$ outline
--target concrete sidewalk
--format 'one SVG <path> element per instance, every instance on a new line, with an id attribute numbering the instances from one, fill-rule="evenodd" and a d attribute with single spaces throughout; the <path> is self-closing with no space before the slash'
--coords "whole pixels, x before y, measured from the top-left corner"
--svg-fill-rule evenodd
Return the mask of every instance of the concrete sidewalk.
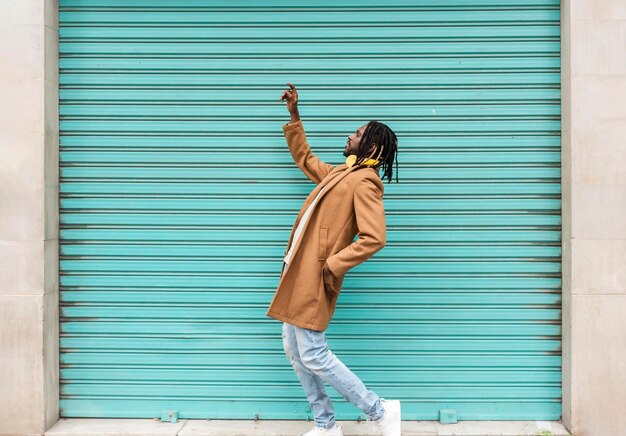
<path id="1" fill-rule="evenodd" d="M 248 420 L 192 420 L 183 419 L 175 423 L 161 422 L 157 419 L 101 419 L 79 418 L 62 418 L 45 432 L 45 436 L 297 436 L 315 426 L 314 421 L 267 420 L 260 421 Z M 442 424 L 436 421 L 402 421 L 402 436 L 571 436 L 560 421 L 465 421 L 454 424 Z M 336 421 L 342 426 L 344 436 L 378 436 L 370 421 Z"/>

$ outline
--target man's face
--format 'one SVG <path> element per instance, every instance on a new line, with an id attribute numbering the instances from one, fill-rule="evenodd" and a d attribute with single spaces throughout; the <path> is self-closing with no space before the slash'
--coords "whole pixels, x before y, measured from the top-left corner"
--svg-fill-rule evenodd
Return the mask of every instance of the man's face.
<path id="1" fill-rule="evenodd" d="M 352 154 L 356 154 L 363 136 L 367 127 L 367 124 L 364 124 L 349 136 L 346 143 L 343 153 L 346 157 Z"/>

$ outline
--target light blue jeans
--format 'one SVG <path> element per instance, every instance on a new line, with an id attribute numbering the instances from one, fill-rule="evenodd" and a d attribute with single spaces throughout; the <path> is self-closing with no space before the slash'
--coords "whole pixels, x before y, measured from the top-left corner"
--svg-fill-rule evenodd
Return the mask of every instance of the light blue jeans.
<path id="1" fill-rule="evenodd" d="M 354 404 L 373 420 L 378 420 L 383 417 L 384 411 L 380 402 L 380 398 L 375 392 L 368 390 L 362 381 L 349 369 L 342 363 L 328 347 L 325 332 L 303 328 L 284 322 L 282 328 L 283 345 L 284 349 L 304 389 L 318 427 L 331 428 L 335 425 L 335 411 L 332 403 L 324 388 L 324 382 L 328 383 L 347 400 Z"/>

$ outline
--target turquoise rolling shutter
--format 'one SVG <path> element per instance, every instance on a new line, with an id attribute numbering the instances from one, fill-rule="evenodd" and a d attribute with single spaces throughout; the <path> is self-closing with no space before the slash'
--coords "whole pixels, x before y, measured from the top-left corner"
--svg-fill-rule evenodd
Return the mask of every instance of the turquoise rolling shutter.
<path id="1" fill-rule="evenodd" d="M 313 151 L 329 163 L 340 164 L 346 135 L 372 118 L 387 123 L 399 136 L 399 184 L 386 184 L 388 243 L 384 250 L 349 272 L 328 335 L 330 348 L 376 392 L 403 402 L 403 420 L 435 420 L 441 409 L 454 409 L 459 419 L 559 419 L 561 412 L 560 36 L 558 0 L 316 1 L 60 0 L 61 254 L 61 408 L 63 417 L 159 417 L 164 410 L 176 410 L 180 418 L 297 419 L 313 418 L 303 391 L 283 351 L 280 322 L 264 316 L 279 279 L 282 255 L 294 220 L 305 196 L 314 187 L 292 162 L 280 126 L 290 118 L 278 99 L 287 81 L 298 85 L 301 97 L 301 114 Z M 366 416 L 329 387 L 340 420 Z"/>

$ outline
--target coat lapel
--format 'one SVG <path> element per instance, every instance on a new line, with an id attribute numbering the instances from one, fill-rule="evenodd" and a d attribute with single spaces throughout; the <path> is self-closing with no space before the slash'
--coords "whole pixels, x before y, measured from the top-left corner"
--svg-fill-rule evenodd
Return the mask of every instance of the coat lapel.
<path id="1" fill-rule="evenodd" d="M 320 197 L 320 199 L 324 196 L 327 191 L 331 188 L 331 184 L 335 179 L 342 178 L 349 171 L 345 169 L 348 167 L 344 164 L 335 167 L 316 187 L 309 195 L 306 200 L 301 209 L 298 215 L 298 219 L 314 199 L 318 192 L 326 186 L 329 186 L 325 190 Z"/>

